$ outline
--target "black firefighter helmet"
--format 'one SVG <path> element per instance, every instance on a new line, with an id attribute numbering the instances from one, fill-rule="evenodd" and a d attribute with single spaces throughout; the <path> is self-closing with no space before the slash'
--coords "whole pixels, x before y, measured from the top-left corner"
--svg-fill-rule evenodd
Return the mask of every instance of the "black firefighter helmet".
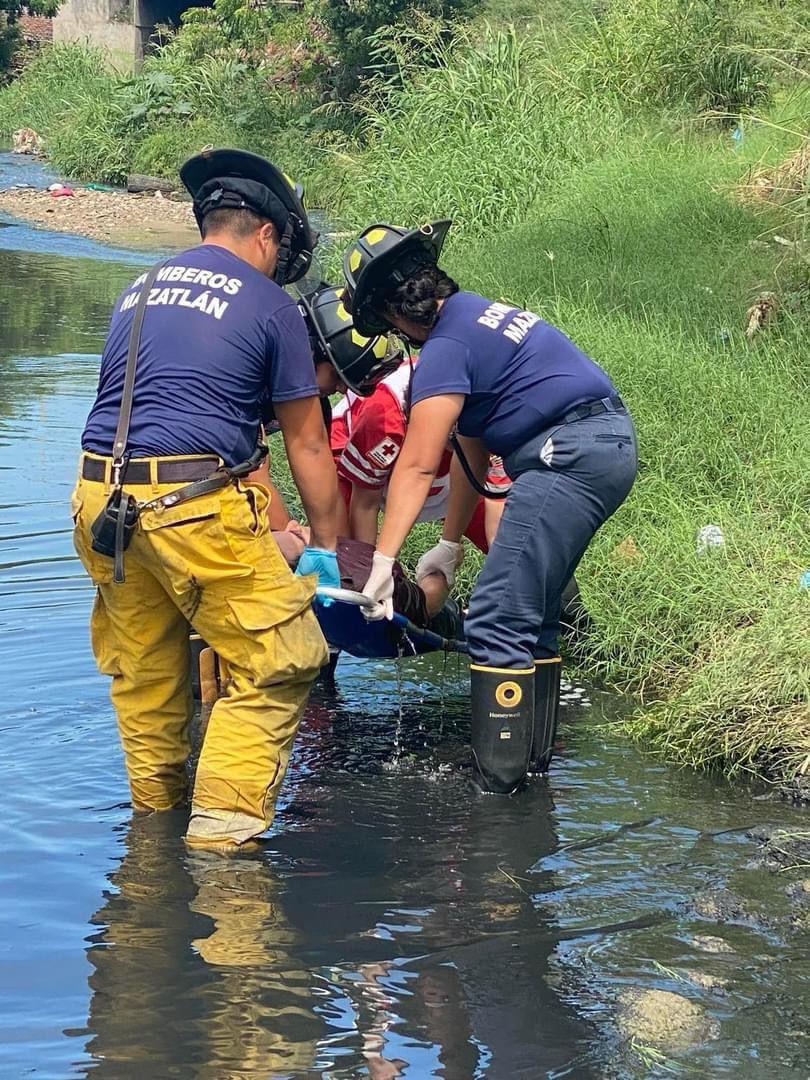
<path id="1" fill-rule="evenodd" d="M 418 270 L 437 263 L 451 221 L 443 218 L 413 230 L 381 223 L 368 226 L 344 254 L 343 267 L 346 283 L 346 305 L 358 330 L 366 334 L 386 333 L 392 327 L 379 310 L 384 296 Z"/>
<path id="2" fill-rule="evenodd" d="M 192 197 L 195 217 L 199 227 L 207 213 L 217 209 L 248 209 L 273 222 L 280 237 L 279 259 L 274 278 L 279 285 L 291 283 L 303 277 L 310 265 L 319 235 L 310 225 L 303 201 L 303 190 L 269 161 L 253 153 L 236 149 L 208 149 L 187 160 L 180 169 L 180 178 Z"/>
<path id="3" fill-rule="evenodd" d="M 390 344 L 387 335 L 364 336 L 356 329 L 351 315 L 343 302 L 344 289 L 323 283 L 316 291 L 298 297 L 309 328 L 316 360 L 330 362 L 345 385 L 361 396 L 369 396 L 380 381 L 397 369 L 403 358 L 405 350 L 393 338 Z"/>

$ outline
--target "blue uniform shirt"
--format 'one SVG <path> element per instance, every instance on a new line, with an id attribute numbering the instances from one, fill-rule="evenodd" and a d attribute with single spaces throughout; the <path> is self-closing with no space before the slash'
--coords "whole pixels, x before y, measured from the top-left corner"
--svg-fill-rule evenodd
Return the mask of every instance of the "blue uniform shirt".
<path id="1" fill-rule="evenodd" d="M 604 371 L 561 332 L 532 313 L 467 292 L 458 292 L 445 301 L 436 324 L 423 347 L 414 372 L 411 404 L 440 394 L 459 393 L 467 396 L 457 424 L 460 434 L 480 438 L 493 453 L 505 456 L 559 419 L 574 406 L 616 394 L 615 388 Z"/>
<path id="2" fill-rule="evenodd" d="M 147 305 L 141 338 L 127 451 L 133 457 L 212 453 L 232 466 L 249 458 L 256 446 L 258 426 L 267 404 L 318 395 L 313 360 L 304 320 L 295 302 L 275 283 L 240 258 L 220 246 L 201 245 L 171 258 L 160 270 Z M 117 298 L 102 358 L 97 396 L 81 439 L 83 449 L 110 456 L 119 415 L 130 329 L 144 274 Z"/>

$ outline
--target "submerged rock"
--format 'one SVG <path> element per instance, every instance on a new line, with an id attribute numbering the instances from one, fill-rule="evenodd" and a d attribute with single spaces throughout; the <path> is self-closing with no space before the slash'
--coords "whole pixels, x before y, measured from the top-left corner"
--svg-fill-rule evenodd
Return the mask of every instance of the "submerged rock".
<path id="1" fill-rule="evenodd" d="M 725 996 L 728 991 L 728 981 L 722 977 L 711 974 L 707 972 L 684 972 L 684 977 L 693 985 L 699 988 L 710 992 L 718 996 Z"/>
<path id="2" fill-rule="evenodd" d="M 795 930 L 804 932 L 810 930 L 810 877 L 792 883 L 785 888 L 785 893 L 791 903 L 792 910 L 791 919 L 792 926 Z"/>
<path id="3" fill-rule="evenodd" d="M 717 889 L 700 894 L 684 905 L 684 912 L 691 917 L 720 924 L 730 923 L 747 926 L 761 932 L 772 929 L 774 924 L 770 918 L 760 913 L 751 910 L 746 900 L 725 889 Z"/>
<path id="4" fill-rule="evenodd" d="M 690 941 L 695 947 L 705 952 L 716 954 L 732 954 L 736 952 L 730 944 L 720 937 L 709 935 L 698 935 L 692 935 Z"/>
<path id="5" fill-rule="evenodd" d="M 761 866 L 772 871 L 780 871 L 790 868 L 810 867 L 810 828 L 797 829 L 787 829 L 777 826 L 760 826 L 750 830 L 749 837 L 761 845 L 762 851 Z"/>
<path id="6" fill-rule="evenodd" d="M 718 922 L 733 921 L 744 921 L 750 916 L 744 901 L 729 893 L 719 891 L 715 893 L 709 893 L 696 897 L 691 906 L 693 913 L 703 918 Z"/>
<path id="7" fill-rule="evenodd" d="M 785 888 L 785 894 L 792 900 L 795 905 L 802 907 L 810 907 L 810 878 L 806 878 L 799 881 L 793 882 Z"/>
<path id="8" fill-rule="evenodd" d="M 674 992 L 655 989 L 643 990 L 633 988 L 624 992 L 620 999 L 616 1021 L 623 1040 L 642 1046 L 651 1047 L 664 1054 L 682 1053 L 710 1039 L 717 1038 L 720 1026 L 698 1004 Z"/>
<path id="9" fill-rule="evenodd" d="M 780 794 L 783 799 L 796 805 L 806 805 L 810 804 L 810 775 L 800 775 L 793 778 L 789 783 L 784 785 L 780 790 Z"/>

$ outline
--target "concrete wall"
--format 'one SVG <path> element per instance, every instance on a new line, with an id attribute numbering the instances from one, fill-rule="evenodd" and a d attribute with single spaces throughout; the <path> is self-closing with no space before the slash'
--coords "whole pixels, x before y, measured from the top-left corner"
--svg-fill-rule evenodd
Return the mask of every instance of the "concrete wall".
<path id="1" fill-rule="evenodd" d="M 179 24 L 181 15 L 190 5 L 189 0 L 64 0 L 53 20 L 53 41 L 87 42 L 104 50 L 114 65 L 123 70 L 132 69 L 141 61 L 157 23 Z M 209 6 L 212 0 L 193 0 L 195 6 Z"/>
<path id="2" fill-rule="evenodd" d="M 140 28 L 133 24 L 131 0 L 65 0 L 53 20 L 53 41 L 58 42 L 87 42 L 102 49 L 116 67 L 122 70 L 132 69 L 142 58 L 142 34 Z"/>

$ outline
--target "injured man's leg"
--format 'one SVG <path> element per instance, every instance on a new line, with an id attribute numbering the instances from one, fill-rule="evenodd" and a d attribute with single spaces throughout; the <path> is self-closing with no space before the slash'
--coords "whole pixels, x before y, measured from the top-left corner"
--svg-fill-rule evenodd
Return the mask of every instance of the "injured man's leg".
<path id="1" fill-rule="evenodd" d="M 445 577 L 441 572 L 434 572 L 417 579 L 416 586 L 422 590 L 424 595 L 426 611 L 429 618 L 436 616 L 443 608 L 448 599 L 450 590 Z"/>

